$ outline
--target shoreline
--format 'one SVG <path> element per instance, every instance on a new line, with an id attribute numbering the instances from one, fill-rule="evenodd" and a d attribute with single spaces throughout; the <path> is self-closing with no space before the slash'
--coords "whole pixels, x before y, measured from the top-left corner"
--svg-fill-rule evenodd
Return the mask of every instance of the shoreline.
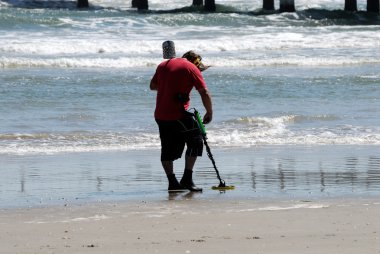
<path id="1" fill-rule="evenodd" d="M 380 253 L 378 212 L 380 212 L 380 199 L 323 199 L 314 201 L 276 200 L 263 200 L 188 200 L 141 202 L 124 202 L 96 203 L 84 205 L 10 210 L 0 212 L 2 253 L 123 253 L 127 250 L 133 253 L 227 253 L 338 253 Z"/>

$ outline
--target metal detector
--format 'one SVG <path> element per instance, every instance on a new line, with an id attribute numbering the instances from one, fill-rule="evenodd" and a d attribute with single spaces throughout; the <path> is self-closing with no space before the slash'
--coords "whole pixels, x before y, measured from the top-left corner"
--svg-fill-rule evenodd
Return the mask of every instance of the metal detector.
<path id="1" fill-rule="evenodd" d="M 207 139 L 206 130 L 200 115 L 198 111 L 194 108 L 194 113 L 195 119 L 197 122 L 201 132 L 204 144 L 205 144 L 207 154 L 212 163 L 216 173 L 217 177 L 219 181 L 220 182 L 218 186 L 212 186 L 212 189 L 215 190 L 231 190 L 235 189 L 235 186 L 231 185 L 226 185 L 224 180 L 222 179 L 221 178 L 214 159 L 209 146 L 207 142 Z"/>

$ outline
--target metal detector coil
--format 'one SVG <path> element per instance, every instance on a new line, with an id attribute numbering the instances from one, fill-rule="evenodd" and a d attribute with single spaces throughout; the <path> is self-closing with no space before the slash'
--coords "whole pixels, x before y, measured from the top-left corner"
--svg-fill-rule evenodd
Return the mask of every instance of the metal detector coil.
<path id="1" fill-rule="evenodd" d="M 234 190 L 235 188 L 235 186 L 231 186 L 233 185 L 229 186 L 225 186 L 223 187 L 217 186 L 212 186 L 212 190 L 217 190 L 221 191 L 230 190 Z"/>

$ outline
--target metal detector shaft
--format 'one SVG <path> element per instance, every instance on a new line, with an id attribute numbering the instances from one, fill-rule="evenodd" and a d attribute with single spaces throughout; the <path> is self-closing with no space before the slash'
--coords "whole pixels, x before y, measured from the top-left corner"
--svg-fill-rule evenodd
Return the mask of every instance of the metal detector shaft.
<path id="1" fill-rule="evenodd" d="M 215 170 L 217 177 L 220 182 L 220 186 L 225 186 L 225 183 L 221 178 L 214 159 L 209 146 L 207 142 L 206 130 L 203 124 L 202 120 L 198 111 L 196 110 L 194 110 L 194 114 L 199 125 L 202 135 L 203 141 L 206 147 L 206 150 L 207 154 L 211 161 Z"/>
<path id="2" fill-rule="evenodd" d="M 210 159 L 212 163 L 214 168 L 217 175 L 218 180 L 219 178 L 220 184 L 221 186 L 225 186 L 225 182 L 221 179 L 218 169 L 217 169 L 215 161 L 212 154 L 209 146 L 207 142 L 207 137 L 204 135 L 202 135 L 204 143 L 206 147 L 206 151 L 208 156 Z"/>

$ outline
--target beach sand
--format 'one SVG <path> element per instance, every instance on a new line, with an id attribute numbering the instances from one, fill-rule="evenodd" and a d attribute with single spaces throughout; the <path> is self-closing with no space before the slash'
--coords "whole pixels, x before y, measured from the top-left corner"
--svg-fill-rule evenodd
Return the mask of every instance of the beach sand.
<path id="1" fill-rule="evenodd" d="M 71 205 L 40 208 L 4 209 L 0 211 L 0 245 L 2 254 L 29 253 L 267 253 L 380 253 L 380 222 L 378 218 L 380 211 L 380 201 L 375 199 L 370 200 L 360 199 L 338 199 L 334 200 L 324 199 L 311 201 L 293 200 L 209 200 L 198 200 L 188 195 L 181 194 L 180 198 L 176 197 L 166 201 L 145 201 L 97 203 L 77 205 Z"/>

